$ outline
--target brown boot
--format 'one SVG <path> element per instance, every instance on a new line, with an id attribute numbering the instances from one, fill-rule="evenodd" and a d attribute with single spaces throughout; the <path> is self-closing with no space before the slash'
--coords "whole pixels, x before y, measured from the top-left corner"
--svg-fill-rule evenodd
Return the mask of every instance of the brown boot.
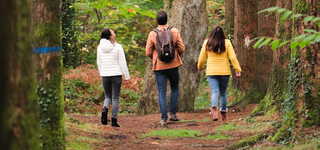
<path id="1" fill-rule="evenodd" d="M 211 107 L 210 110 L 211 112 L 210 113 L 213 121 L 218 121 L 218 109 L 215 107 Z"/>
<path id="2" fill-rule="evenodd" d="M 225 111 L 220 111 L 222 121 L 226 121 L 227 119 L 227 112 Z"/>

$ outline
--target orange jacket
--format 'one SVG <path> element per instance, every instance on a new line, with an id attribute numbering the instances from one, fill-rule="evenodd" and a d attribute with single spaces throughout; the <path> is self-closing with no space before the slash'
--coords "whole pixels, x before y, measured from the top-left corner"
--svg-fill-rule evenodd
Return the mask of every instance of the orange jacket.
<path id="1" fill-rule="evenodd" d="M 184 52 L 185 51 L 185 47 L 180 35 L 179 31 L 175 28 L 172 28 L 171 30 L 173 38 L 173 42 L 174 42 L 176 48 L 174 49 L 178 52 L 174 60 L 173 60 L 169 63 L 165 63 L 158 59 L 158 54 L 156 50 L 155 51 L 156 37 L 156 32 L 152 31 L 149 34 L 146 45 L 146 56 L 150 57 L 152 60 L 152 64 L 153 64 L 152 68 L 154 71 L 158 70 L 162 70 L 174 68 L 181 66 L 183 64 L 182 61 L 181 56 Z M 158 26 L 158 29 L 161 30 L 168 28 L 168 25 L 163 25 L 165 26 Z"/>

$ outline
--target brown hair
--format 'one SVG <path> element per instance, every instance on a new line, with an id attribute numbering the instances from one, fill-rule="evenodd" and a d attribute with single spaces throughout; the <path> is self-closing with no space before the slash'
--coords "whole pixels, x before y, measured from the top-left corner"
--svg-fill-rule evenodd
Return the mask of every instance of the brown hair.
<path id="1" fill-rule="evenodd" d="M 226 48 L 225 47 L 225 36 L 223 30 L 220 26 L 217 26 L 210 34 L 208 38 L 208 41 L 206 47 L 207 50 L 212 51 L 218 54 L 220 54 L 224 52 L 225 52 Z"/>

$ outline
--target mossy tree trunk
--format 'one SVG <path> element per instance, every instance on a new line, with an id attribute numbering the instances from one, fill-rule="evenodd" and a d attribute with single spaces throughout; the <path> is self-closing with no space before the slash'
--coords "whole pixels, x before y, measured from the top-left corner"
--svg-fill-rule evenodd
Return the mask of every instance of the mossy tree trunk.
<path id="1" fill-rule="evenodd" d="M 225 11 L 225 33 L 228 37 L 233 36 L 234 27 L 234 23 L 235 9 L 235 0 L 226 0 L 224 1 Z"/>
<path id="2" fill-rule="evenodd" d="M 319 117 L 320 113 L 319 109 L 320 105 L 320 96 L 319 92 L 320 88 L 320 82 L 318 74 L 320 69 L 319 65 L 316 64 L 319 62 L 319 44 L 316 44 L 303 49 L 291 49 L 290 55 L 291 55 L 289 68 L 288 85 L 288 91 L 282 105 L 283 106 L 282 111 L 283 120 L 280 128 L 272 139 L 272 140 L 277 141 L 284 141 L 291 142 L 295 140 L 296 135 L 301 127 L 307 127 L 315 125 L 320 125 L 320 121 Z M 311 0 L 293 0 L 293 9 L 295 13 L 301 13 L 310 15 L 319 16 L 319 12 L 318 8 L 319 2 Z M 303 29 L 307 27 L 309 28 L 316 27 L 311 24 L 304 24 L 301 19 L 293 21 L 293 34 L 296 36 L 303 33 Z"/>
<path id="3" fill-rule="evenodd" d="M 0 0 L 0 18 L 1 22 L 0 27 L 0 47 L 1 51 L 0 60 L 0 66 L 1 70 L 0 75 L 0 84 L 2 88 L 0 92 L 0 122 L 1 126 L 0 131 L 0 141 L 1 149 L 6 150 L 40 150 L 39 131 L 39 120 L 37 116 L 38 112 L 37 101 L 35 86 L 35 75 L 34 68 L 32 64 L 32 50 L 30 38 L 30 31 L 31 15 L 30 17 L 31 0 L 22 0 L 18 1 L 6 0 Z"/>
<path id="4" fill-rule="evenodd" d="M 271 116 L 275 113 L 280 112 L 281 104 L 287 91 L 287 86 L 288 66 L 290 54 L 290 47 L 286 47 L 273 51 L 269 48 L 264 49 L 268 52 L 273 54 L 272 62 L 272 66 L 268 88 L 267 92 L 265 96 L 261 101 L 257 108 L 254 110 L 253 115 L 269 113 Z M 289 40 L 292 37 L 291 22 L 287 21 L 284 25 L 280 24 L 280 18 L 278 15 L 275 22 L 268 20 L 264 20 L 270 17 L 264 17 L 264 19 L 260 20 L 258 24 L 265 24 L 265 28 L 260 28 L 260 32 L 262 32 L 261 36 L 277 37 L 277 38 Z M 287 1 L 277 0 L 276 3 L 261 5 L 265 7 L 260 9 L 268 8 L 276 5 L 277 6 L 283 8 L 292 9 L 292 1 Z M 267 25 L 272 24 L 275 28 Z M 273 29 L 276 32 L 272 32 Z M 263 30 L 265 31 L 263 34 Z M 268 24 L 265 23 L 268 22 Z"/>
<path id="5" fill-rule="evenodd" d="M 165 7 L 169 15 L 169 24 L 179 29 L 181 35 L 186 47 L 186 51 L 183 56 L 183 60 L 184 64 L 180 69 L 180 86 L 179 107 L 179 111 L 194 111 L 194 102 L 197 94 L 196 90 L 197 91 L 200 75 L 196 68 L 196 64 L 201 46 L 207 32 L 208 20 L 206 5 L 206 0 L 165 0 Z M 145 79 L 144 94 L 139 104 L 138 112 L 143 113 L 147 113 L 154 112 L 158 111 L 157 100 L 157 93 L 156 86 L 154 78 L 153 72 L 149 66 L 146 70 Z"/>
<path id="6" fill-rule="evenodd" d="M 60 12 L 60 0 L 33 0 L 33 15 L 32 19 L 33 33 L 35 36 L 33 40 L 33 47 L 35 50 L 42 48 L 43 51 L 39 51 L 35 55 L 37 70 L 38 88 L 37 93 L 38 91 L 40 110 L 40 122 L 42 146 L 42 149 L 49 150 L 61 150 L 65 149 L 64 142 L 63 107 L 63 89 L 61 79 L 62 81 L 62 66 L 61 45 L 61 37 Z"/>

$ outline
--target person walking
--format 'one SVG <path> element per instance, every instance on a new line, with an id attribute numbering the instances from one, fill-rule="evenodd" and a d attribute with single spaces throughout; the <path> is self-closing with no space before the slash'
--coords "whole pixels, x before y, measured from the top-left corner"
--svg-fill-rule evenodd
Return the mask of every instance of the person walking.
<path id="1" fill-rule="evenodd" d="M 164 11 L 159 11 L 156 18 L 158 25 L 158 27 L 149 33 L 146 45 L 146 55 L 152 59 L 152 70 L 154 71 L 157 85 L 158 93 L 158 100 L 160 108 L 161 115 L 160 126 L 166 126 L 168 118 L 167 109 L 166 93 L 167 87 L 167 81 L 170 81 L 171 92 L 170 109 L 169 107 L 170 115 L 170 121 L 179 121 L 179 120 L 176 114 L 177 110 L 179 94 L 179 72 L 178 68 L 182 65 L 182 55 L 185 51 L 185 47 L 180 35 L 178 29 L 172 27 L 167 24 L 167 13 Z"/>
<path id="2" fill-rule="evenodd" d="M 222 28 L 218 26 L 211 32 L 208 38 L 204 41 L 199 57 L 197 66 L 198 70 L 203 69 L 206 63 L 206 71 L 207 79 L 211 88 L 211 108 L 210 106 L 211 115 L 213 122 L 218 120 L 219 111 L 220 109 L 221 118 L 224 122 L 227 118 L 227 89 L 229 78 L 231 74 L 230 62 L 235 70 L 237 78 L 241 76 L 241 68 L 238 61 L 231 42 L 230 40 L 226 39 Z M 220 100 L 220 105 L 218 104 Z"/>
<path id="3" fill-rule="evenodd" d="M 117 116 L 119 109 L 119 99 L 123 75 L 125 80 L 129 80 L 130 78 L 124 51 L 121 45 L 116 42 L 116 36 L 113 30 L 109 29 L 104 29 L 101 34 L 101 39 L 97 49 L 97 64 L 100 76 L 102 77 L 102 82 L 104 90 L 105 98 L 102 111 L 101 118 L 101 122 L 104 126 L 108 124 L 108 107 L 112 101 L 112 112 L 111 125 L 114 127 L 120 127 L 117 120 Z"/>

